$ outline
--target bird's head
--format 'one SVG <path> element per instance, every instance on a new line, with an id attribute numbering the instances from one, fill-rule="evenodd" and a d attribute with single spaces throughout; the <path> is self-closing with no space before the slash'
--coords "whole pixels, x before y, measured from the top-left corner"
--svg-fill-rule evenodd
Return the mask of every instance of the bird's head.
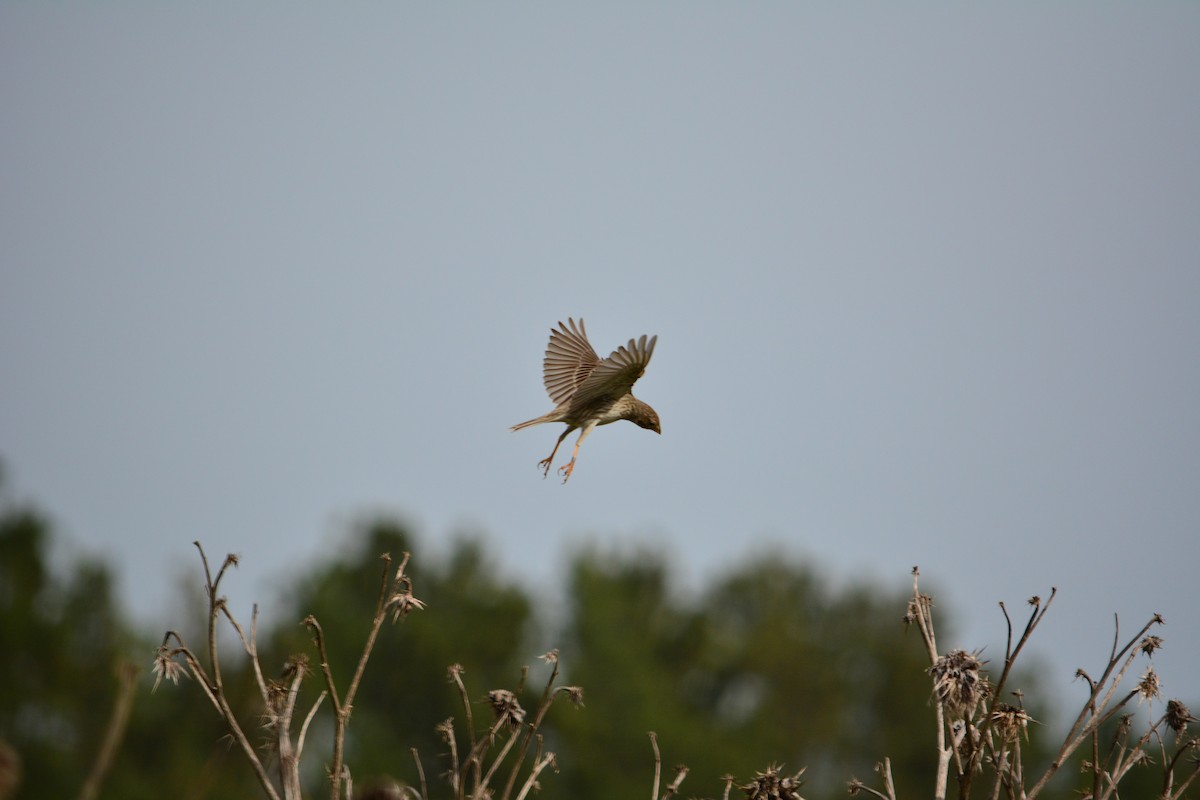
<path id="1" fill-rule="evenodd" d="M 638 405 L 635 407 L 634 412 L 629 419 L 642 428 L 652 430 L 661 435 L 661 427 L 659 415 L 647 404 L 638 400 Z"/>

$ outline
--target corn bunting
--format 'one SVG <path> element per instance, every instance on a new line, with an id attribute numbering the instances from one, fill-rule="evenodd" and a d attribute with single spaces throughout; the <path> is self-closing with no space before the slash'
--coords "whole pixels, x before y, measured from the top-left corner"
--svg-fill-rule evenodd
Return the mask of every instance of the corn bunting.
<path id="1" fill-rule="evenodd" d="M 595 427 L 624 419 L 661 434 L 659 416 L 649 405 L 633 396 L 631 389 L 644 372 L 653 352 L 658 336 L 633 339 L 604 359 L 600 359 L 588 341 L 582 318 L 577 324 L 570 317 L 568 323 L 552 329 L 544 361 L 544 385 L 556 408 L 545 415 L 513 426 L 514 431 L 542 423 L 563 422 L 568 426 L 559 437 L 550 456 L 538 464 L 546 477 L 559 446 L 572 430 L 581 430 L 569 462 L 559 469 L 564 485 L 572 473 L 582 442 Z"/>

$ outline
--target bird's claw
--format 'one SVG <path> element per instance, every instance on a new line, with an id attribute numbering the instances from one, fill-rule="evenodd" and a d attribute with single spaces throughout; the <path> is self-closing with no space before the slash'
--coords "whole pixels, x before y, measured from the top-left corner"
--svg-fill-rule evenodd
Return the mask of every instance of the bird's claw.
<path id="1" fill-rule="evenodd" d="M 548 458 L 539 462 L 537 466 L 543 471 L 543 478 L 548 477 L 548 473 L 551 465 L 551 459 Z"/>
<path id="2" fill-rule="evenodd" d="M 563 485 L 567 482 L 572 473 L 575 462 L 573 458 L 570 462 L 558 469 L 558 473 L 563 476 Z"/>

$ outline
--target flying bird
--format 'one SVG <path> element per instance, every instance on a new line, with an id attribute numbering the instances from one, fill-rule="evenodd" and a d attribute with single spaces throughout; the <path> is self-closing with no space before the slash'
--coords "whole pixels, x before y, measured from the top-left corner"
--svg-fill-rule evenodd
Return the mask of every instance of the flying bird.
<path id="1" fill-rule="evenodd" d="M 559 437 L 550 456 L 538 464 L 546 477 L 559 446 L 572 430 L 581 430 L 569 462 L 558 470 L 565 484 L 571 475 L 582 443 L 595 427 L 624 419 L 661 434 L 659 416 L 649 405 L 633 396 L 630 389 L 643 374 L 653 352 L 658 337 L 631 339 L 604 359 L 600 359 L 588 341 L 582 317 L 577 324 L 569 317 L 568 324 L 558 323 L 558 328 L 552 328 L 544 360 L 544 385 L 552 401 L 557 404 L 554 410 L 542 416 L 513 426 L 514 431 L 542 423 L 563 422 L 568 426 Z"/>

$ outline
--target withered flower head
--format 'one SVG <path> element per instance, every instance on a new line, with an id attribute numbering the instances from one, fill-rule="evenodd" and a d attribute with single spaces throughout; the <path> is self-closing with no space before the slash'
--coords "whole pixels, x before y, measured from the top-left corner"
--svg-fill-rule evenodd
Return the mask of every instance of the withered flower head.
<path id="1" fill-rule="evenodd" d="M 425 604 L 413 596 L 411 582 L 407 577 L 403 577 L 397 582 L 387 603 L 387 608 L 392 611 L 394 623 L 404 618 L 414 609 L 420 610 L 425 608 Z"/>
<path id="2" fill-rule="evenodd" d="M 1159 696 L 1160 692 L 1160 680 L 1152 666 L 1147 668 L 1146 672 L 1137 685 L 1136 690 L 1144 700 L 1151 700 Z"/>
<path id="3" fill-rule="evenodd" d="M 583 707 L 584 703 L 583 699 L 584 695 L 583 687 L 579 686 L 564 686 L 558 688 L 557 691 L 566 693 L 568 698 L 575 707 Z"/>
<path id="4" fill-rule="evenodd" d="M 1023 708 L 1004 703 L 997 703 L 991 714 L 992 723 L 1003 738 L 1008 741 L 1015 741 L 1020 734 L 1027 734 L 1027 726 L 1029 722 L 1035 722 Z"/>
<path id="5" fill-rule="evenodd" d="M 1181 702 L 1173 699 L 1168 701 L 1166 716 L 1166 720 L 1169 727 L 1175 732 L 1177 736 L 1182 736 L 1185 732 L 1189 723 L 1194 719 L 1191 715 L 1188 707 Z"/>
<path id="6" fill-rule="evenodd" d="M 979 658 L 979 652 L 971 653 L 961 650 L 954 650 L 939 658 L 928 671 L 933 676 L 934 684 L 933 691 L 934 695 L 952 717 L 966 717 L 971 715 L 980 701 L 989 696 L 990 690 L 986 677 L 980 674 L 981 667 L 986 663 Z"/>
<path id="7" fill-rule="evenodd" d="M 435 726 L 435 730 L 445 742 L 449 743 L 454 738 L 453 722 L 453 718 L 448 718 Z"/>
<path id="8" fill-rule="evenodd" d="M 1163 645 L 1163 639 L 1155 635 L 1148 635 L 1142 639 L 1139 645 L 1139 649 L 1147 656 L 1152 656 L 1155 650 L 1160 649 Z"/>
<path id="9" fill-rule="evenodd" d="M 152 691 L 156 690 L 164 678 L 177 686 L 180 676 L 187 679 L 188 675 L 184 665 L 175 660 L 169 647 L 164 643 L 158 650 L 155 656 L 152 671 L 155 676 L 155 680 Z"/>
<path id="10" fill-rule="evenodd" d="M 804 800 L 799 793 L 799 789 L 803 782 L 799 779 L 806 769 L 802 769 L 791 776 L 780 776 L 781 765 L 773 764 L 768 766 L 767 770 L 756 774 L 755 778 L 749 783 L 741 787 L 749 800 Z"/>
<path id="11" fill-rule="evenodd" d="M 509 690 L 500 689 L 489 691 L 487 697 L 488 702 L 492 707 L 497 720 L 514 727 L 518 726 L 524 721 L 525 711 L 520 705 L 515 695 Z"/>
<path id="12" fill-rule="evenodd" d="M 542 660 L 549 664 L 557 664 L 559 660 L 559 651 L 556 649 L 552 649 L 538 657 Z"/>

